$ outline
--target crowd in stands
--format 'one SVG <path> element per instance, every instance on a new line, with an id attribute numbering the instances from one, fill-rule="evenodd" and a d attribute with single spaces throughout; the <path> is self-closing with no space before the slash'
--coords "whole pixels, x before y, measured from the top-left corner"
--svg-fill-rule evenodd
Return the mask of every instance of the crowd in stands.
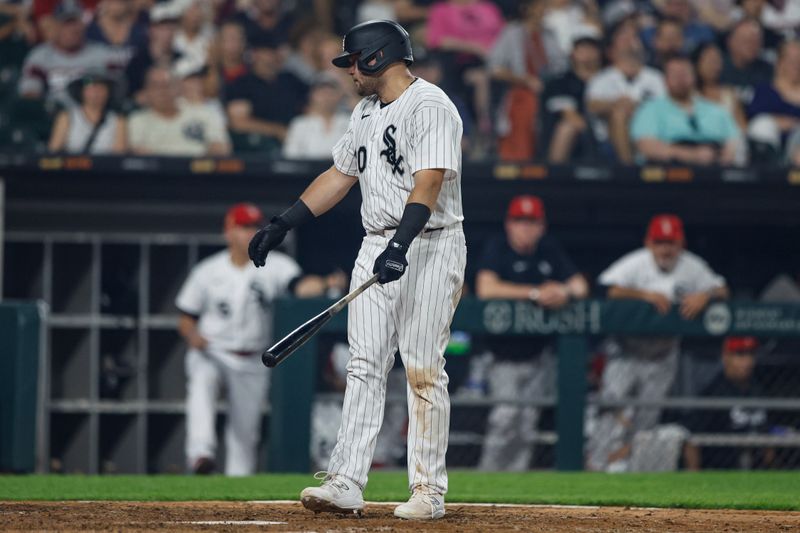
<path id="1" fill-rule="evenodd" d="M 394 18 L 410 30 L 417 61 L 411 71 L 441 85 L 458 107 L 465 124 L 465 158 L 496 156 L 506 160 L 542 159 L 552 163 L 599 160 L 630 164 L 648 161 L 732 165 L 800 162 L 800 0 L 349 0 L 344 2 L 297 0 L 1 0 L 0 9 L 0 146 L 56 152 L 104 154 L 215 155 L 255 152 L 291 158 L 326 158 L 358 98 L 347 73 L 332 66 L 329 59 L 340 51 L 342 34 L 354 23 L 373 18 Z"/>

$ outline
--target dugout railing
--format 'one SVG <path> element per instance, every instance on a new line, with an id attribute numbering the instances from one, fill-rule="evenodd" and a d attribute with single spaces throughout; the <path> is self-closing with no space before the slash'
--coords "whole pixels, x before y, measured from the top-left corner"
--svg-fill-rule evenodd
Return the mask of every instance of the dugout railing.
<path id="1" fill-rule="evenodd" d="M 191 264 L 223 245 L 218 235 L 47 233 L 13 231 L 6 234 L 5 252 L 15 268 L 7 271 L 6 298 L 45 301 L 51 310 L 44 335 L 37 446 L 39 471 L 99 473 L 183 472 L 183 459 L 183 345 L 175 329 L 176 319 L 172 301 Z M 514 302 L 482 302 L 466 299 L 459 306 L 453 328 L 478 334 L 525 335 L 560 333 L 561 362 L 559 403 L 553 427 L 536 433 L 536 442 L 556 449 L 555 467 L 563 469 L 581 468 L 584 403 L 599 404 L 587 391 L 585 367 L 589 339 L 608 333 L 680 333 L 687 336 L 712 338 L 728 332 L 745 332 L 766 337 L 800 337 L 800 307 L 748 303 L 714 304 L 701 319 L 687 323 L 674 314 L 662 319 L 646 305 L 633 302 L 584 302 L 559 313 L 547 313 L 529 304 Z M 315 389 L 318 371 L 315 340 L 278 369 L 273 380 L 273 416 L 265 434 L 269 469 L 306 471 L 310 466 L 308 418 L 313 400 L 322 398 Z M 279 301 L 276 306 L 276 331 L 288 331 L 325 306 L 323 300 Z M 690 437 L 699 443 L 756 446 L 768 443 L 799 447 L 797 435 L 739 436 L 703 434 Z M 666 408 L 730 408 L 731 401 L 671 396 L 658 404 Z M 800 412 L 800 400 L 793 398 L 762 398 L 756 403 L 773 411 Z M 481 446 L 481 431 L 453 428 L 451 446 Z M 468 398 L 453 394 L 454 409 L 487 408 L 497 402 L 489 398 Z M 325 331 L 344 333 L 346 321 L 345 313 L 334 319 Z M 541 397 L 536 404 L 549 409 L 556 407 L 556 397 Z M 465 359 L 454 356 L 450 365 Z M 646 400 L 625 405 L 646 405 Z M 224 402 L 219 415 L 224 418 Z"/>
<path id="2" fill-rule="evenodd" d="M 743 399 L 731 398 L 670 397 L 660 400 L 603 401 L 588 393 L 587 374 L 590 339 L 616 334 L 657 335 L 672 334 L 695 338 L 718 339 L 727 334 L 753 335 L 763 338 L 800 338 L 800 306 L 792 304 L 768 304 L 737 301 L 712 303 L 701 316 L 694 320 L 683 320 L 675 310 L 662 317 L 646 303 L 632 301 L 608 301 L 592 300 L 573 304 L 559 312 L 546 311 L 528 302 L 465 300 L 459 304 L 451 329 L 478 335 L 556 335 L 557 357 L 557 396 L 552 398 L 542 397 L 535 404 L 541 407 L 555 407 L 554 431 L 541 431 L 536 437 L 538 442 L 555 445 L 555 468 L 562 470 L 581 470 L 584 465 L 584 424 L 587 402 L 598 407 L 655 406 L 667 409 L 729 409 L 735 405 L 750 405 L 778 411 L 800 412 L 800 397 Z M 272 409 L 268 463 L 270 470 L 304 472 L 310 469 L 309 444 L 311 437 L 310 415 L 315 399 L 338 399 L 340 395 L 318 395 L 316 389 L 320 368 L 315 337 L 273 372 L 272 385 Z M 688 440 L 699 445 L 722 446 L 778 446 L 786 448 L 800 448 L 800 434 L 795 430 L 779 435 L 738 435 L 695 433 Z M 287 333 L 325 306 L 323 300 L 281 300 L 275 306 L 275 336 Z M 491 406 L 498 401 L 487 399 L 466 399 L 457 395 L 451 395 L 453 408 L 464 406 Z M 346 314 L 342 313 L 330 321 L 322 333 L 341 334 L 346 331 Z M 450 443 L 479 442 L 480 435 L 454 431 Z M 404 400 L 401 395 L 387 398 L 387 403 Z"/>

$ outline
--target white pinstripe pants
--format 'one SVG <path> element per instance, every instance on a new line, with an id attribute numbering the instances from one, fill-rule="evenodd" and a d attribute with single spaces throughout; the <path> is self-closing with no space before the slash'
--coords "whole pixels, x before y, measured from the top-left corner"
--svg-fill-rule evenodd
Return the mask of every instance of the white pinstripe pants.
<path id="1" fill-rule="evenodd" d="M 407 254 L 408 270 L 400 280 L 384 285 L 374 285 L 349 305 L 348 334 L 350 354 L 342 420 L 328 472 L 344 476 L 365 487 L 376 441 L 383 419 L 387 376 L 392 367 L 395 353 L 399 350 L 406 371 L 409 415 L 408 446 L 409 490 L 418 485 L 429 487 L 443 494 L 448 490 L 445 457 L 448 444 L 450 406 L 447 388 L 448 377 L 444 369 L 444 351 L 449 339 L 449 327 L 462 290 L 466 257 L 466 247 L 461 225 L 457 224 L 438 231 L 420 234 L 412 243 Z M 389 230 L 383 235 L 367 235 L 364 239 L 353 271 L 351 287 L 358 286 L 371 276 L 375 258 L 385 249 L 393 233 Z"/>

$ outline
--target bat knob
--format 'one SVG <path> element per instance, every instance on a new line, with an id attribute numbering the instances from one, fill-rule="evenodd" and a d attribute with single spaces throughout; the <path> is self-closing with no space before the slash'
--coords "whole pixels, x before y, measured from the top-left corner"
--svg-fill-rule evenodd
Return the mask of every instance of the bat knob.
<path id="1" fill-rule="evenodd" d="M 262 354 L 262 362 L 265 366 L 270 368 L 274 368 L 278 363 L 277 357 L 273 354 L 267 351 Z"/>

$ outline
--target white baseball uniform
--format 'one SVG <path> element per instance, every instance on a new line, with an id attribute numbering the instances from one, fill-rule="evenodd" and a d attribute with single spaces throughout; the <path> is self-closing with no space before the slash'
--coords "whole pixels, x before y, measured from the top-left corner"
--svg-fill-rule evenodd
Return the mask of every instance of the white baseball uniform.
<path id="1" fill-rule="evenodd" d="M 387 377 L 398 349 L 406 370 L 409 418 L 408 455 L 409 490 L 418 484 L 444 494 L 448 488 L 445 465 L 450 411 L 444 353 L 449 337 L 449 328 L 463 285 L 466 256 L 460 188 L 462 123 L 453 103 L 438 87 L 418 78 L 395 101 L 383 106 L 376 95 L 364 98 L 353 111 L 348 130 L 333 149 L 334 163 L 339 171 L 358 178 L 363 199 L 361 214 L 366 234 L 353 269 L 351 286 L 355 288 L 371 277 L 375 258 L 384 251 L 401 219 L 418 170 L 438 168 L 445 169 L 445 179 L 435 207 L 425 228 L 412 242 L 407 253 L 408 269 L 399 280 L 370 288 L 349 305 L 348 326 L 350 354 L 342 420 L 328 470 L 365 486 L 383 416 Z"/>
<path id="2" fill-rule="evenodd" d="M 198 319 L 198 332 L 209 342 L 206 350 L 188 349 L 185 365 L 187 384 L 187 429 L 186 452 L 189 468 L 200 457 L 214 458 L 217 445 L 215 426 L 216 414 L 215 404 L 220 388 L 225 387 L 229 406 L 225 439 L 226 451 L 225 474 L 230 475 L 248 475 L 254 473 L 262 407 L 268 390 L 268 374 L 259 357 L 272 339 L 272 300 L 285 294 L 289 283 L 301 274 L 301 270 L 294 260 L 278 251 L 270 253 L 265 268 L 258 269 L 250 262 L 240 267 L 232 264 L 228 250 L 223 250 L 203 260 L 194 267 L 176 298 L 176 305 L 180 311 Z"/>
<path id="3" fill-rule="evenodd" d="M 631 396 L 655 400 L 666 397 L 677 373 L 680 338 L 674 336 L 652 337 L 624 337 L 617 339 L 620 352 L 610 359 L 603 373 L 600 394 L 603 399 L 618 400 Z M 684 249 L 671 272 L 664 272 L 658 267 L 651 251 L 645 247 L 627 254 L 608 267 L 598 278 L 600 285 L 614 286 L 658 292 L 666 296 L 675 304 L 688 294 L 708 291 L 725 286 L 725 280 L 711 269 L 706 262 L 696 255 Z M 622 423 L 619 416 L 608 412 L 599 419 L 588 445 L 590 467 L 598 470 L 607 468 L 607 455 L 618 448 L 638 430 L 649 429 L 657 424 L 660 416 L 660 408 L 638 408 L 623 415 L 630 423 L 629 428 Z"/>

